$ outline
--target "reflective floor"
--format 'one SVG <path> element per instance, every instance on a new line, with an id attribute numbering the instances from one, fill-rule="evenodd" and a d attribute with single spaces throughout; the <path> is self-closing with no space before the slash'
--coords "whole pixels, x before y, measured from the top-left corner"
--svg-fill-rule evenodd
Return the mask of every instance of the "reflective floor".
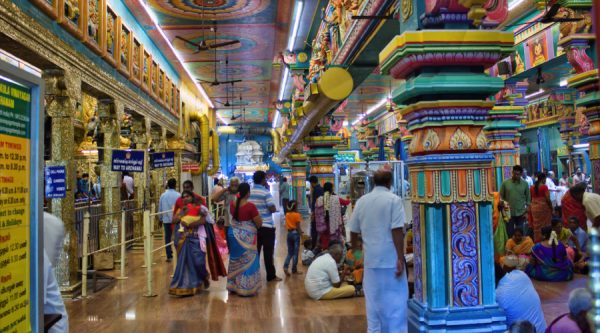
<path id="1" fill-rule="evenodd" d="M 228 294 L 225 288 L 225 278 L 213 283 L 209 289 L 194 297 L 175 298 L 167 294 L 173 265 L 165 262 L 164 252 L 156 253 L 153 268 L 155 297 L 144 297 L 146 282 L 142 251 L 129 251 L 128 279 L 114 282 L 99 292 L 90 294 L 89 298 L 67 301 L 71 332 L 124 332 L 128 333 L 147 332 L 240 332 L 366 332 L 366 322 L 363 298 L 319 302 L 309 299 L 304 292 L 303 275 L 292 276 L 281 282 L 265 283 L 258 296 L 251 298 L 243 298 Z M 550 283 L 534 282 L 543 301 L 543 306 L 548 323 L 567 310 L 566 303 L 569 291 L 574 288 L 586 286 L 586 278 L 577 275 L 573 281 L 566 283 Z M 285 256 L 286 247 L 282 233 L 278 232 L 276 263 L 279 277 L 284 277 L 281 267 Z M 156 240 L 155 247 L 161 245 Z M 305 271 L 305 266 L 299 269 Z"/>

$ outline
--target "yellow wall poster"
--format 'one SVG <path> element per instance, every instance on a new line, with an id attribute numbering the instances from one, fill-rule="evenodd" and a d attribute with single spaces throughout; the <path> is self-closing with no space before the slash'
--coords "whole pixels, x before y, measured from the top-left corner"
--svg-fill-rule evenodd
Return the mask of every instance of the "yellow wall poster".
<path id="1" fill-rule="evenodd" d="M 0 333 L 27 332 L 31 330 L 30 323 L 30 208 L 30 142 L 31 92 L 28 88 L 0 79 Z"/>

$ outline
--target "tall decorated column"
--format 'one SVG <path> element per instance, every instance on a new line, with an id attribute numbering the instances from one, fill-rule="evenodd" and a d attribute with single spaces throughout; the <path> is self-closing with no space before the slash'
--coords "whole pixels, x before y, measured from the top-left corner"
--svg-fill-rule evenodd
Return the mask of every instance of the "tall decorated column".
<path id="1" fill-rule="evenodd" d="M 311 149 L 306 154 L 310 161 L 310 176 L 314 175 L 318 177 L 321 184 L 328 182 L 334 183 L 334 174 L 333 165 L 335 162 L 335 156 L 338 152 L 334 147 L 341 143 L 341 138 L 329 132 L 329 126 L 323 125 L 318 128 L 308 137 L 304 139 L 304 143 Z"/>
<path id="2" fill-rule="evenodd" d="M 504 180 L 510 178 L 512 167 L 519 164 L 519 158 L 520 154 L 518 146 L 515 143 L 519 130 L 522 126 L 521 119 L 524 110 L 523 106 L 514 105 L 514 98 L 517 96 L 505 95 L 506 100 L 499 101 L 494 108 L 489 112 L 488 125 L 484 128 L 489 144 L 489 149 L 492 153 L 494 157 L 493 166 L 494 185 L 493 189 L 495 192 L 499 191 L 501 185 Z"/>
<path id="3" fill-rule="evenodd" d="M 75 193 L 77 188 L 76 179 L 76 169 L 74 155 L 76 148 L 74 137 L 73 118 L 76 112 L 76 106 L 81 100 L 81 81 L 72 73 L 61 70 L 44 70 L 43 76 L 45 83 L 46 105 L 46 114 L 50 117 L 52 124 L 52 135 L 51 160 L 46 162 L 47 166 L 60 165 L 65 167 L 67 184 L 65 197 L 61 199 L 51 199 L 51 213 L 63 220 L 65 227 L 66 237 L 64 253 L 57 268 L 57 277 L 62 290 L 69 296 L 75 295 L 78 288 L 78 241 L 75 217 L 74 204 Z"/>
<path id="4" fill-rule="evenodd" d="M 294 153 L 289 156 L 290 164 L 292 171 L 292 183 L 291 181 L 292 189 L 292 200 L 296 200 L 298 205 L 298 211 L 303 215 L 308 215 L 308 205 L 306 195 L 306 169 L 308 165 L 307 160 L 307 155 L 299 153 Z"/>
<path id="5" fill-rule="evenodd" d="M 504 87 L 504 80 L 484 74 L 484 70 L 512 53 L 514 40 L 512 33 L 482 29 L 481 22 L 485 27 L 494 26 L 487 19 L 502 20 L 497 10 L 506 10 L 506 1 L 495 2 L 498 6 L 492 13 L 483 7 L 487 0 L 432 0 L 422 1 L 401 1 L 401 34 L 393 39 L 380 54 L 381 73 L 392 75 L 396 79 L 404 79 L 393 92 L 394 103 L 407 105 L 401 112 L 413 137 L 409 147 L 408 161 L 413 208 L 415 294 L 409 301 L 409 332 L 503 332 L 506 328 L 504 314 L 495 301 L 492 228 L 493 156 L 489 151 L 484 127 L 494 103 L 486 100 Z"/>

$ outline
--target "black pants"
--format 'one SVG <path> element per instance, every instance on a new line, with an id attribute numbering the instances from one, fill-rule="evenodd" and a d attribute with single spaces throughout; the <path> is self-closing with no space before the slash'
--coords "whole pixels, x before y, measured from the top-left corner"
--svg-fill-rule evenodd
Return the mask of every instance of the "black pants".
<path id="1" fill-rule="evenodd" d="M 519 228 L 523 231 L 524 222 L 526 221 L 526 214 L 521 215 L 523 216 L 512 216 L 506 225 L 507 232 L 509 239 L 513 236 L 515 228 Z"/>
<path id="2" fill-rule="evenodd" d="M 316 227 L 316 221 L 314 215 L 315 214 L 311 214 L 311 224 L 310 228 L 311 228 L 310 232 L 312 245 L 312 249 L 316 248 L 318 245 L 318 233 Z"/>
<path id="3" fill-rule="evenodd" d="M 275 235 L 275 228 L 261 227 L 258 231 L 257 243 L 257 247 L 259 258 L 262 250 L 264 246 L 264 250 L 263 259 L 266 272 L 267 281 L 270 281 L 276 278 L 276 273 L 274 263 L 274 257 Z"/>
<path id="4" fill-rule="evenodd" d="M 165 244 L 167 244 L 171 242 L 173 231 L 172 224 L 170 223 L 163 223 L 164 230 L 165 236 Z M 173 255 L 172 254 L 172 246 L 168 246 L 164 249 L 166 250 L 167 259 L 172 259 Z"/>
<path id="5" fill-rule="evenodd" d="M 282 203 L 284 214 L 287 214 L 288 209 L 289 199 L 282 199 Z"/>

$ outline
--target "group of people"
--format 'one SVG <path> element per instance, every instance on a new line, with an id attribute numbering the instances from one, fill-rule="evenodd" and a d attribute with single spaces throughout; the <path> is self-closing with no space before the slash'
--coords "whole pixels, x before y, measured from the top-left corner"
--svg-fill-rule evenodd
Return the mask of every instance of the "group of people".
<path id="1" fill-rule="evenodd" d="M 275 202 L 266 187 L 266 174 L 258 170 L 253 177 L 254 186 L 251 190 L 249 183 L 241 183 L 238 178 L 231 179 L 229 186 L 220 188 L 212 194 L 212 200 L 226 202 L 227 212 L 222 217 L 222 221 L 215 221 L 208 209 L 204 198 L 193 192 L 193 183 L 189 181 L 184 182 L 181 195 L 176 190 L 176 179 L 168 180 L 168 189 L 161 195 L 159 206 L 162 213 L 161 220 L 165 229 L 165 243 L 169 244 L 174 231 L 174 243 L 178 254 L 176 269 L 168 293 L 178 296 L 194 295 L 201 290 L 210 286 L 210 277 L 214 282 L 223 276 L 227 276 L 227 288 L 230 292 L 243 296 L 251 296 L 257 293 L 261 285 L 259 258 L 260 252 L 264 252 L 264 261 L 268 281 L 281 281 L 276 275 L 273 260 L 275 241 L 275 232 L 272 215 L 276 210 Z M 229 255 L 228 269 L 225 268 L 219 247 L 219 228 L 225 229 L 227 251 Z M 167 247 L 167 261 L 172 260 L 171 248 Z"/>
<path id="2" fill-rule="evenodd" d="M 553 173 L 549 172 L 550 178 L 543 173 L 538 173 L 534 182 L 530 182 L 523 169 L 517 165 L 512 168 L 512 177 L 503 182 L 495 202 L 494 226 L 495 230 L 494 234 L 496 257 L 497 293 L 497 303 L 506 311 L 508 323 L 520 327 L 520 332 L 530 332 L 525 328 L 532 327 L 531 332 L 589 332 L 589 324 L 586 319 L 587 312 L 591 307 L 591 297 L 587 289 L 577 289 L 572 292 L 569 301 L 569 313 L 559 317 L 547 328 L 539 297 L 530 279 L 545 281 L 566 281 L 572 279 L 575 273 L 587 274 L 588 270 L 588 223 L 595 227 L 600 226 L 600 195 L 588 191 L 588 186 L 579 168 L 571 179 L 564 174 L 557 186 L 553 179 Z M 560 188 L 568 189 L 560 193 Z"/>

